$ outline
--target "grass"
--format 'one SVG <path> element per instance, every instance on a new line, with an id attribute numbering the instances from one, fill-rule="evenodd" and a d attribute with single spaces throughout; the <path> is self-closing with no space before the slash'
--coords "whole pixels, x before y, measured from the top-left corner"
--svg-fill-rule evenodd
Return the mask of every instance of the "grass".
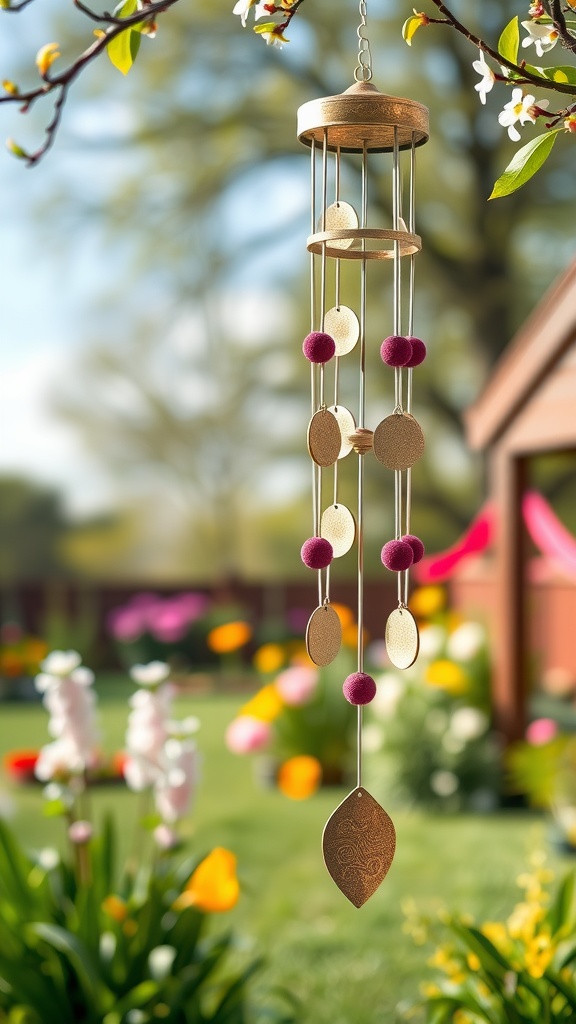
<path id="1" fill-rule="evenodd" d="M 197 713 L 203 722 L 199 740 L 203 758 L 203 776 L 188 833 L 193 848 L 200 853 L 220 844 L 237 853 L 244 897 L 225 921 L 237 931 L 243 953 L 265 952 L 267 965 L 258 985 L 268 988 L 279 985 L 300 998 L 308 1024 L 391 1024 L 404 1019 L 399 1006 L 417 998 L 430 949 L 415 946 L 403 930 L 402 904 L 410 897 L 424 913 L 445 905 L 491 920 L 508 915 L 519 892 L 513 883 L 532 851 L 545 845 L 545 824 L 540 817 L 518 812 L 488 816 L 434 817 L 393 809 L 398 835 L 397 855 L 386 881 L 368 904 L 358 912 L 335 888 L 323 866 L 319 842 L 324 823 L 346 791 L 324 790 L 308 802 L 289 802 L 276 791 L 257 787 L 250 760 L 233 756 L 223 746 L 222 735 L 242 698 L 214 695 L 179 700 L 178 713 Z M 46 716 L 41 707 L 6 704 L 0 707 L 0 755 L 9 749 L 39 745 L 46 741 Z M 40 817 L 41 795 L 36 788 L 17 789 L 15 826 L 24 841 L 37 847 L 59 842 L 60 822 Z M 101 719 L 109 748 L 120 747 L 125 724 L 127 687 L 113 680 L 101 686 Z M 136 798 L 122 789 L 109 788 L 93 793 L 96 819 L 104 807 L 112 807 L 121 823 L 126 850 L 131 845 L 136 819 Z M 379 799 L 381 782 L 367 778 L 367 785 Z M 561 866 L 555 854 L 550 856 L 551 863 Z"/>

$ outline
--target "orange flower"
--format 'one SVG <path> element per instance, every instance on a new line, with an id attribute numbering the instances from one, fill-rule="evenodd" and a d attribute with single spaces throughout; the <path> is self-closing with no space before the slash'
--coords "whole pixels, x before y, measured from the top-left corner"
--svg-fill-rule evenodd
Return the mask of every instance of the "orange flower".
<path id="1" fill-rule="evenodd" d="M 17 678 L 23 674 L 25 669 L 25 662 L 21 655 L 10 649 L 0 652 L 0 675 L 12 678 Z"/>
<path id="2" fill-rule="evenodd" d="M 331 607 L 337 614 L 340 620 L 341 625 L 343 629 L 354 624 L 355 620 L 355 616 L 352 610 L 347 606 L 336 602 L 332 602 Z"/>
<path id="3" fill-rule="evenodd" d="M 174 909 L 183 909 L 192 906 L 204 912 L 222 912 L 232 909 L 238 901 L 240 889 L 236 873 L 236 856 L 225 848 L 217 847 L 200 863 L 191 876 L 184 890 L 174 903 Z"/>
<path id="4" fill-rule="evenodd" d="M 121 923 L 126 920 L 128 913 L 128 909 L 125 901 L 118 896 L 111 894 L 104 899 L 102 903 L 102 910 L 116 922 Z"/>
<path id="5" fill-rule="evenodd" d="M 230 653 L 235 651 L 246 645 L 252 637 L 252 628 L 246 621 L 235 621 L 215 627 L 208 633 L 207 640 L 207 644 L 210 649 L 216 653 L 221 654 Z"/>
<path id="6" fill-rule="evenodd" d="M 261 689 L 250 701 L 241 708 L 240 714 L 250 716 L 264 722 L 270 722 L 279 716 L 284 707 L 282 700 L 274 684 L 268 684 Z"/>
<path id="7" fill-rule="evenodd" d="M 257 671 L 264 674 L 273 673 L 279 670 L 283 665 L 285 661 L 285 651 L 281 645 L 274 643 L 267 643 L 258 648 L 254 655 L 253 664 Z"/>
<path id="8" fill-rule="evenodd" d="M 292 758 L 283 763 L 279 771 L 277 780 L 279 788 L 284 795 L 295 800 L 308 799 L 318 788 L 321 781 L 322 771 L 320 763 L 314 756 L 300 755 Z"/>
<path id="9" fill-rule="evenodd" d="M 357 623 L 353 622 L 343 627 L 342 632 L 342 643 L 350 648 L 355 649 L 358 641 L 358 627 Z M 367 630 L 363 629 L 363 638 L 365 646 L 369 642 L 370 636 Z"/>

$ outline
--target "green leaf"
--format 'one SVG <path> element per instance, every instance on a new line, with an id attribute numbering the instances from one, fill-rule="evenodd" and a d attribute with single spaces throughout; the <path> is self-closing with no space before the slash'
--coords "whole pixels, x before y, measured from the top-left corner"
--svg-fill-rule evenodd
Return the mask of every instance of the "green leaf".
<path id="1" fill-rule="evenodd" d="M 519 20 L 517 15 L 505 27 L 498 41 L 498 53 L 507 60 L 513 63 L 517 63 L 517 59 L 519 44 Z"/>
<path id="2" fill-rule="evenodd" d="M 495 184 L 489 199 L 500 198 L 511 194 L 527 182 L 540 168 L 549 156 L 555 142 L 557 133 L 563 128 L 557 128 L 537 137 L 517 152 L 512 160 Z"/>
<path id="3" fill-rule="evenodd" d="M 9 151 L 16 157 L 20 159 L 29 159 L 29 154 L 17 143 L 13 139 L 9 138 L 6 142 L 6 146 Z"/>
<path id="4" fill-rule="evenodd" d="M 543 72 L 546 78 L 552 81 L 572 84 L 576 84 L 576 68 L 562 65 L 543 69 Z"/>
<path id="5" fill-rule="evenodd" d="M 563 928 L 567 927 L 572 930 L 574 907 L 575 875 L 571 870 L 565 877 L 560 885 L 554 900 L 549 909 L 547 916 L 550 924 L 553 936 Z"/>
<path id="6" fill-rule="evenodd" d="M 31 930 L 40 938 L 65 955 L 82 984 L 87 996 L 95 1007 L 99 1005 L 103 987 L 102 982 L 85 946 L 75 935 L 60 926 L 42 922 L 31 925 Z"/>
<path id="7" fill-rule="evenodd" d="M 108 43 L 106 48 L 110 61 L 119 71 L 125 75 L 129 72 L 137 56 L 141 41 L 140 24 L 126 29 Z M 126 0 L 123 4 L 116 9 L 115 16 L 120 18 L 129 16 L 137 11 L 137 0 Z"/>

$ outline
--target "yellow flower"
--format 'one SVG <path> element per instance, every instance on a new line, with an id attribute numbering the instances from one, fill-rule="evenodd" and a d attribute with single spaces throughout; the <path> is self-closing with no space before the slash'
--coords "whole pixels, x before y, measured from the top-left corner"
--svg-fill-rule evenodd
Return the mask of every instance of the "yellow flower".
<path id="1" fill-rule="evenodd" d="M 549 934 L 543 932 L 534 937 L 527 947 L 525 953 L 525 963 L 528 973 L 535 978 L 541 978 L 553 958 L 554 948 Z"/>
<path id="2" fill-rule="evenodd" d="M 284 795 L 295 800 L 301 800 L 310 797 L 319 788 L 322 773 L 320 763 L 316 758 L 306 755 L 300 755 L 292 758 L 283 763 L 279 771 L 277 780 L 279 788 Z"/>
<path id="3" fill-rule="evenodd" d="M 467 962 L 470 970 L 475 971 L 479 971 L 481 967 L 481 963 L 480 960 L 476 954 L 471 952 L 467 957 Z"/>
<path id="4" fill-rule="evenodd" d="M 542 920 L 545 915 L 545 909 L 538 903 L 532 903 L 522 902 L 517 904 L 507 921 L 507 925 L 509 933 L 512 938 L 521 940 L 526 945 L 531 943 L 536 933 L 538 923 Z"/>
<path id="5" fill-rule="evenodd" d="M 465 1011 L 461 1009 L 457 1009 L 454 1013 L 452 1020 L 453 1020 L 453 1024 L 474 1024 L 474 1018 L 470 1014 Z"/>
<path id="6" fill-rule="evenodd" d="M 427 618 L 436 614 L 444 608 L 446 600 L 446 595 L 444 589 L 439 586 L 426 586 L 416 590 L 412 595 L 409 602 L 409 606 L 414 615 L 420 618 Z"/>
<path id="7" fill-rule="evenodd" d="M 343 627 L 342 632 L 342 643 L 346 646 L 350 647 L 354 650 L 357 646 L 358 638 L 358 625 L 354 622 L 353 622 Z M 365 629 L 363 631 L 363 638 L 365 646 L 369 641 L 369 632 Z"/>
<path id="8" fill-rule="evenodd" d="M 438 985 L 429 982 L 425 982 L 420 985 L 420 991 L 422 995 L 426 998 L 431 999 L 441 995 L 441 990 Z"/>
<path id="9" fill-rule="evenodd" d="M 510 938 L 506 927 L 503 923 L 494 921 L 488 921 L 480 926 L 480 930 L 499 951 L 504 952 L 510 947 Z"/>
<path id="10" fill-rule="evenodd" d="M 41 77 L 45 77 L 48 71 L 55 60 L 61 56 L 60 52 L 58 51 L 59 43 L 49 43 L 40 48 L 36 56 L 36 64 Z"/>
<path id="11" fill-rule="evenodd" d="M 445 690 L 452 695 L 459 695 L 466 692 L 468 688 L 468 679 L 465 673 L 459 665 L 447 659 L 440 659 L 431 663 L 427 668 L 425 674 L 425 680 L 429 685 L 438 687 Z"/>
<path id="12" fill-rule="evenodd" d="M 210 649 L 216 653 L 221 654 L 230 653 L 235 651 L 246 645 L 252 637 L 252 628 L 247 622 L 241 621 L 235 621 L 215 627 L 208 633 L 207 640 L 207 644 Z"/>
<path id="13" fill-rule="evenodd" d="M 279 670 L 283 665 L 285 661 L 285 651 L 283 647 L 278 644 L 272 643 L 267 643 L 258 648 L 253 657 L 253 664 L 257 671 L 264 674 L 273 673 Z"/>
<path id="14" fill-rule="evenodd" d="M 204 912 L 222 912 L 232 909 L 238 901 L 240 889 L 236 873 L 236 856 L 225 848 L 217 847 L 200 863 L 191 876 L 182 893 L 174 903 L 174 908 L 179 910 L 192 906 Z"/>
<path id="15" fill-rule="evenodd" d="M 241 708 L 240 715 L 248 715 L 265 722 L 271 722 L 279 716 L 284 707 L 282 700 L 274 684 L 268 684 L 256 693 L 254 697 Z"/>
<path id="16" fill-rule="evenodd" d="M 116 922 L 121 923 L 125 921 L 128 915 L 128 909 L 124 900 L 115 895 L 111 894 L 104 899 L 101 906 L 103 911 L 109 916 L 113 918 Z"/>

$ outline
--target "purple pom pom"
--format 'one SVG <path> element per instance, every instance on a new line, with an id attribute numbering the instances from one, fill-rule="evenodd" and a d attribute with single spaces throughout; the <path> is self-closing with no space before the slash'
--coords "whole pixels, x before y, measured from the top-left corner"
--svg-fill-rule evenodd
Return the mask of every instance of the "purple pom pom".
<path id="1" fill-rule="evenodd" d="M 408 362 L 404 365 L 408 368 L 413 368 L 421 364 L 426 357 L 427 351 L 426 347 L 423 341 L 416 337 L 410 336 L 407 340 L 411 343 L 412 349 L 412 355 Z"/>
<path id="2" fill-rule="evenodd" d="M 420 562 L 424 555 L 425 551 L 425 547 L 422 541 L 417 536 L 409 534 L 402 537 L 402 541 L 406 542 L 411 546 L 413 553 L 413 564 Z"/>
<path id="3" fill-rule="evenodd" d="M 413 564 L 414 558 L 414 554 L 411 545 L 404 540 L 391 540 L 383 546 L 381 554 L 381 559 L 385 567 L 394 572 L 400 572 L 406 570 Z"/>
<path id="4" fill-rule="evenodd" d="M 357 672 L 349 675 L 344 682 L 343 687 L 343 692 L 345 697 L 348 702 L 354 705 L 364 705 L 370 703 L 374 698 L 377 688 L 374 679 L 368 674 L 361 672 Z"/>
<path id="5" fill-rule="evenodd" d="M 308 360 L 314 363 L 325 363 L 334 356 L 336 348 L 334 339 L 327 333 L 317 331 L 308 334 L 303 343 L 303 350 L 304 354 Z"/>
<path id="6" fill-rule="evenodd" d="M 329 541 L 320 537 L 312 537 L 305 541 L 301 549 L 301 558 L 305 565 L 312 569 L 318 570 L 326 568 L 333 561 L 333 548 Z"/>
<path id="7" fill-rule="evenodd" d="M 381 357 L 384 363 L 391 367 L 402 367 L 410 364 L 413 354 L 411 342 L 407 337 L 401 336 L 388 336 L 382 343 L 380 350 Z"/>

